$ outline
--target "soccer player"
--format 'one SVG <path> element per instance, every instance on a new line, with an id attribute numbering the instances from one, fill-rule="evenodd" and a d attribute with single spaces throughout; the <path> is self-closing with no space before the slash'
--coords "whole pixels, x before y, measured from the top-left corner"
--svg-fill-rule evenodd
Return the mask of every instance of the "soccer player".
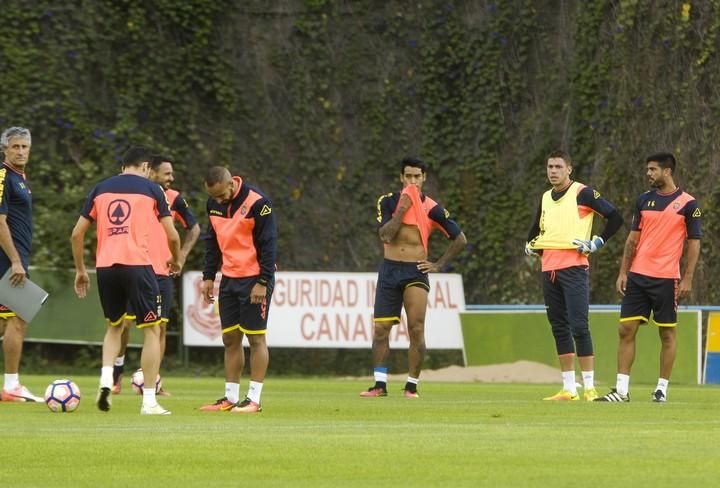
<path id="1" fill-rule="evenodd" d="M 677 299 L 687 296 L 692 289 L 693 276 L 700 252 L 701 224 L 701 211 L 695 198 L 678 187 L 674 181 L 676 158 L 670 153 L 657 153 L 646 158 L 647 174 L 652 190 L 644 193 L 637 198 L 633 216 L 632 227 L 627 239 L 616 285 L 617 291 L 623 296 L 621 305 L 616 386 L 606 395 L 595 400 L 609 402 L 629 402 L 630 371 L 635 357 L 635 341 L 639 326 L 648 322 L 652 311 L 654 323 L 658 328 L 661 343 L 659 380 L 652 396 L 653 402 L 666 402 L 667 390 L 676 352 Z M 680 262 L 686 238 L 688 242 L 686 268 L 681 280 Z"/>
<path id="2" fill-rule="evenodd" d="M 31 134 L 28 129 L 20 127 L 10 127 L 0 134 L 0 147 L 5 157 L 0 170 L 0 278 L 10 269 L 10 281 L 13 286 L 22 286 L 27 276 L 33 231 L 32 220 L 32 198 L 30 188 L 26 180 L 25 169 L 29 159 L 31 146 Z M 24 339 L 27 329 L 27 324 L 11 310 L 0 304 L 0 337 L 4 334 L 3 345 L 5 374 L 1 399 L 5 402 L 40 402 L 44 399 L 36 396 L 19 383 L 19 369 Z"/>
<path id="3" fill-rule="evenodd" d="M 219 290 L 218 303 L 224 347 L 225 395 L 213 404 L 202 406 L 201 411 L 229 411 L 235 413 L 257 413 L 262 411 L 261 395 L 269 359 L 266 337 L 268 312 L 274 285 L 274 275 L 276 267 L 277 235 L 275 219 L 271 202 L 260 190 L 248 184 L 222 167 L 211 167 L 205 178 L 205 187 L 208 194 L 207 208 L 209 223 L 206 237 L 205 263 L 201 290 L 206 304 L 214 301 L 214 280 L 219 267 L 222 274 Z M 246 336 L 250 345 L 250 382 L 246 397 L 241 400 L 239 394 L 239 382 L 244 365 L 243 336 Z"/>
<path id="4" fill-rule="evenodd" d="M 97 184 L 89 194 L 71 236 L 72 248 L 76 271 L 75 288 L 78 297 L 84 298 L 90 285 L 84 262 L 84 236 L 94 221 L 97 226 L 97 240 L 96 261 L 98 290 L 102 307 L 108 323 L 103 345 L 100 385 L 96 402 L 99 409 L 106 412 L 110 409 L 113 365 L 120 349 L 122 326 L 128 302 L 137 318 L 136 324 L 144 333 L 144 343 L 141 358 L 141 365 L 146 378 L 155 378 L 159 372 L 160 354 L 160 324 L 161 310 L 159 289 L 150 254 L 151 231 L 158 220 L 163 227 L 171 254 L 168 264 L 171 273 L 178 273 L 182 267 L 179 236 L 173 225 L 169 205 L 161 187 L 147 179 L 151 154 L 143 148 L 133 146 L 123 156 L 121 174 L 104 180 Z M 155 386 L 151 380 L 143 390 L 142 415 L 166 415 L 171 413 L 157 404 Z"/>
<path id="5" fill-rule="evenodd" d="M 449 218 L 449 212 L 421 191 L 427 177 L 427 164 L 420 159 L 407 157 L 400 162 L 400 181 L 404 189 L 380 196 L 377 206 L 378 235 L 384 244 L 384 259 L 379 270 L 374 307 L 374 328 L 372 350 L 375 383 L 366 391 L 361 392 L 360 397 L 382 397 L 387 395 L 387 359 L 389 351 L 389 337 L 392 327 L 400 322 L 400 317 L 403 306 L 406 312 L 409 337 L 408 362 L 409 373 L 404 389 L 404 396 L 408 398 L 419 398 L 417 387 L 426 348 L 424 332 L 426 311 L 430 287 L 428 273 L 439 271 L 464 249 L 467 240 L 457 223 Z M 451 241 L 445 252 L 435 263 L 428 260 L 428 238 L 433 229 L 438 229 Z"/>
<path id="6" fill-rule="evenodd" d="M 168 200 L 173 219 L 179 222 L 187 232 L 181 251 L 181 259 L 184 263 L 200 235 L 200 228 L 194 215 L 178 191 L 171 188 L 174 178 L 173 167 L 174 163 L 170 157 L 162 155 L 154 155 L 150 161 L 149 179 L 162 187 Z M 166 346 L 166 331 L 174 293 L 173 281 L 167 263 L 171 256 L 171 252 L 166 243 L 161 223 L 157 222 L 153 227 L 150 252 L 153 267 L 159 285 L 161 301 L 160 343 L 161 347 L 160 358 L 161 362 L 164 357 Z M 125 353 L 129 339 L 130 328 L 136 317 L 129 313 L 124 324 L 120 352 L 114 363 L 112 394 L 119 394 L 121 390 L 122 376 L 124 369 Z M 161 388 L 158 394 L 162 396 L 169 396 L 168 392 Z"/>
<path id="7" fill-rule="evenodd" d="M 543 292 L 547 315 L 555 341 L 562 375 L 563 388 L 556 394 L 543 399 L 553 401 L 570 401 L 579 400 L 575 378 L 575 356 L 577 355 L 583 378 L 585 401 L 591 401 L 598 397 L 594 384 L 594 355 L 592 339 L 589 327 L 589 266 L 588 255 L 598 251 L 622 226 L 623 218 L 611 203 L 590 187 L 571 179 L 572 163 L 569 155 L 562 151 L 554 151 L 548 155 L 546 168 L 547 176 L 552 188 L 543 194 L 530 230 L 525 248 L 526 255 L 541 253 L 541 268 L 543 276 Z M 608 220 L 601 235 L 591 237 L 592 227 L 595 213 Z"/>

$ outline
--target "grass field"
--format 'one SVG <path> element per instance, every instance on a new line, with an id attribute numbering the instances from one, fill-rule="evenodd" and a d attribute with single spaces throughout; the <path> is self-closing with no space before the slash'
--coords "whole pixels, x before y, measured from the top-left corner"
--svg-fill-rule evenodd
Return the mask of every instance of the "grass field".
<path id="1" fill-rule="evenodd" d="M 258 415 L 198 412 L 197 406 L 221 396 L 223 379 L 165 378 L 165 385 L 174 395 L 160 402 L 174 414 L 167 417 L 140 417 L 140 397 L 130 394 L 127 379 L 123 394 L 115 397 L 111 413 L 99 412 L 94 405 L 96 378 L 76 377 L 84 396 L 79 410 L 72 414 L 52 414 L 45 405 L 0 403 L 2 485 L 10 487 L 41 486 L 97 487 L 313 486 L 558 486 L 717 486 L 720 473 L 717 456 L 720 439 L 720 388 L 671 385 L 668 404 L 650 403 L 650 386 L 634 386 L 630 404 L 552 403 L 537 400 L 556 389 L 555 385 L 513 385 L 422 383 L 420 400 L 402 398 L 395 383 L 388 398 L 362 399 L 357 396 L 368 382 L 334 379 L 268 379 L 263 396 L 264 412 Z M 38 395 L 54 377 L 23 375 L 23 382 Z"/>

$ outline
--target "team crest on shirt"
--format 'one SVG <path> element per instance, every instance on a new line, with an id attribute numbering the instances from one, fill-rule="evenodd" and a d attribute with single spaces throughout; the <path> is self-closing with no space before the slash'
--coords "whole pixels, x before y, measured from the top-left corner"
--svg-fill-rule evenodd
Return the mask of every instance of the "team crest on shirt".
<path id="1" fill-rule="evenodd" d="M 681 204 L 679 203 L 681 202 L 675 202 L 673 205 L 673 209 L 675 210 L 679 209 Z"/>
<path id="2" fill-rule="evenodd" d="M 248 208 L 247 210 L 247 205 L 243 205 L 240 210 L 240 214 L 244 216 L 245 215 L 246 215 Z"/>

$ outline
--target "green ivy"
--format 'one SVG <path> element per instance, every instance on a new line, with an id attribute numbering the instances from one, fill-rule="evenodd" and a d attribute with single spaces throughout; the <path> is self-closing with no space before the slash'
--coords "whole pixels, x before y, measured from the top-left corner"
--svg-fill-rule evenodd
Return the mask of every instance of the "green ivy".
<path id="1" fill-rule="evenodd" d="M 33 130 L 33 153 L 28 171 L 35 201 L 34 265 L 70 267 L 68 236 L 87 192 L 95 182 L 118 171 L 118 159 L 129 143 L 141 143 L 176 156 L 177 185 L 205 223 L 202 175 L 210 165 L 224 164 L 271 195 L 280 221 L 280 269 L 365 271 L 374 269 L 382 255 L 374 221 L 377 196 L 399 188 L 397 162 L 408 153 L 425 158 L 431 165 L 428 193 L 450 210 L 468 236 L 470 245 L 449 270 L 463 272 L 468 303 L 540 303 L 539 263 L 526 259 L 521 249 L 541 194 L 547 189 L 544 155 L 559 146 L 572 152 L 578 179 L 598 189 L 629 219 L 636 196 L 646 189 L 642 163 L 649 152 L 672 149 L 680 158 L 679 182 L 700 199 L 706 215 L 705 233 L 712 238 L 720 229 L 714 215 L 718 194 L 716 186 L 720 101 L 718 96 L 720 0 L 673 2 L 642 0 L 567 2 L 520 0 L 489 2 L 423 0 L 382 2 L 319 0 L 223 2 L 196 0 L 61 2 L 7 0 L 0 11 L 4 42 L 0 43 L 0 81 L 3 87 L 0 126 L 25 125 Z M 617 302 L 613 284 L 626 233 L 622 230 L 592 262 L 592 301 Z M 708 304 L 720 298 L 720 291 L 711 277 L 717 273 L 720 253 L 711 238 L 705 240 L 692 300 Z M 188 264 L 192 269 L 201 266 L 202 250 L 198 245 Z M 446 243 L 435 237 L 431 257 L 438 257 Z"/>

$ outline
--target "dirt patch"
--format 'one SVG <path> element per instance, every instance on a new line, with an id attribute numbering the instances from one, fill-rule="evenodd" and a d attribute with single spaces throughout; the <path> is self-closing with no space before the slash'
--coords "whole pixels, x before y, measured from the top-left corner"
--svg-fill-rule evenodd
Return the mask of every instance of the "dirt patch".
<path id="1" fill-rule="evenodd" d="M 561 379 L 560 370 L 542 363 L 527 361 L 516 361 L 518 362 L 479 366 L 466 367 L 452 366 L 436 370 L 422 370 L 421 381 L 454 382 L 510 383 L 558 383 Z M 407 378 L 407 374 L 389 375 L 392 381 L 403 381 Z"/>

